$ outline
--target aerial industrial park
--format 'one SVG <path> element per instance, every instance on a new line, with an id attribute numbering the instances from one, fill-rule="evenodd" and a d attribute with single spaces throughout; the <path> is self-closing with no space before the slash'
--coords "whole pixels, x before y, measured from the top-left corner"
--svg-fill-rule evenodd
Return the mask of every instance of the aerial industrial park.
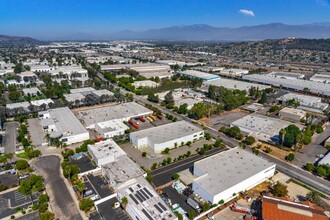
<path id="1" fill-rule="evenodd" d="M 271 40 L 241 40 L 237 41 L 190 40 L 190 35 L 205 25 L 193 25 L 194 31 L 185 33 L 187 26 L 181 26 L 180 40 L 171 39 L 165 40 L 149 33 L 152 38 L 142 37 L 142 32 L 124 32 L 116 35 L 119 39 L 97 40 L 36 40 L 32 38 L 0 36 L 0 220 L 18 219 L 23 220 L 49 220 L 53 219 L 88 220 L 224 220 L 330 220 L 330 48 L 328 39 L 297 39 L 293 37 L 275 37 Z M 240 15 L 256 17 L 252 10 L 238 10 Z M 123 33 L 131 37 L 120 39 Z"/>

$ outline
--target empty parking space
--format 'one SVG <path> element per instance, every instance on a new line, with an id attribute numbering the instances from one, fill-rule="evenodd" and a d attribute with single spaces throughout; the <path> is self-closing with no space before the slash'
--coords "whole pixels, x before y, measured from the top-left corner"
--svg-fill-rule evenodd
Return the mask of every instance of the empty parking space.
<path id="1" fill-rule="evenodd" d="M 87 157 L 89 156 L 82 156 L 81 158 L 77 159 L 72 159 L 72 157 L 70 161 L 72 162 L 72 163 L 77 165 L 80 169 L 80 173 L 82 173 L 92 170 L 94 170 L 97 166 L 93 164 L 93 162 Z"/>
<path id="2" fill-rule="evenodd" d="M 210 118 L 205 121 L 208 125 L 214 127 L 212 128 L 218 129 L 223 126 L 228 126 L 233 122 L 247 115 L 248 115 L 248 113 L 236 110 L 237 111 L 227 112 L 221 115 L 214 116 Z"/>
<path id="3" fill-rule="evenodd" d="M 104 198 L 113 194 L 115 193 L 110 189 L 106 180 L 101 176 L 87 175 L 86 178 L 93 188 L 97 193 L 100 197 L 100 198 Z"/>
<path id="4" fill-rule="evenodd" d="M 98 212 L 103 219 L 110 220 L 128 220 L 130 219 L 124 210 L 121 209 L 123 208 L 112 208 L 113 204 L 119 201 L 115 198 L 114 198 L 97 205 Z"/>

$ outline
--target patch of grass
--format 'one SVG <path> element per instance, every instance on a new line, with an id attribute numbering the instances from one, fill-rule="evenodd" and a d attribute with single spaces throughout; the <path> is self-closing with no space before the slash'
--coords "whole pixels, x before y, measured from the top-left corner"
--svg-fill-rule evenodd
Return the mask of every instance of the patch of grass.
<path id="1" fill-rule="evenodd" d="M 26 152 L 22 152 L 24 153 L 19 153 L 15 155 L 19 158 L 26 159 L 28 160 L 29 158 Z"/>
<path id="2" fill-rule="evenodd" d="M 290 181 L 307 189 L 311 191 L 315 191 L 320 197 L 325 198 L 327 199 L 328 197 L 324 194 L 309 186 L 294 179 L 290 179 Z"/>

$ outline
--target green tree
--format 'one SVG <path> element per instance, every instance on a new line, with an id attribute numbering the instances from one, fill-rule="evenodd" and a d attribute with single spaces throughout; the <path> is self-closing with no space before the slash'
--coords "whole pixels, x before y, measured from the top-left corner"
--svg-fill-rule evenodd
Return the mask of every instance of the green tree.
<path id="1" fill-rule="evenodd" d="M 193 220 L 195 217 L 195 211 L 192 209 L 191 209 L 188 214 L 190 220 Z"/>
<path id="2" fill-rule="evenodd" d="M 314 170 L 314 165 L 311 163 L 307 163 L 305 166 L 306 170 L 311 172 L 312 171 Z"/>
<path id="3" fill-rule="evenodd" d="M 171 91 L 167 93 L 164 97 L 164 101 L 166 105 L 171 104 L 169 103 L 174 103 L 173 91 L 171 89 Z"/>
<path id="4" fill-rule="evenodd" d="M 307 192 L 306 199 L 312 203 L 313 203 L 317 205 L 321 205 L 321 197 L 320 199 L 319 193 L 314 190 L 310 191 L 308 194 Z"/>
<path id="5" fill-rule="evenodd" d="M 264 92 L 263 90 L 262 95 L 259 101 L 260 104 L 264 104 L 267 103 L 267 94 L 265 90 Z"/>
<path id="6" fill-rule="evenodd" d="M 20 170 L 24 170 L 28 168 L 29 166 L 30 168 L 30 166 L 26 160 L 18 160 L 16 163 L 16 169 Z"/>
<path id="7" fill-rule="evenodd" d="M 48 211 L 43 212 L 45 213 L 39 213 L 39 216 L 40 220 L 53 220 L 54 218 L 54 214 Z"/>
<path id="8" fill-rule="evenodd" d="M 244 141 L 244 143 L 248 144 L 246 145 L 251 145 L 255 143 L 256 140 L 255 139 L 253 136 L 247 136 Z"/>
<path id="9" fill-rule="evenodd" d="M 181 176 L 177 173 L 174 173 L 172 176 L 172 177 L 174 180 L 178 180 L 180 177 Z"/>
<path id="10" fill-rule="evenodd" d="M 221 139 L 217 139 L 214 144 L 214 147 L 220 147 L 222 144 L 222 140 Z"/>
<path id="11" fill-rule="evenodd" d="M 128 200 L 127 197 L 123 197 L 121 200 L 121 204 L 124 206 L 126 206 L 128 204 Z"/>
<path id="12" fill-rule="evenodd" d="M 189 104 L 185 103 L 181 105 L 180 105 L 178 109 L 178 113 L 181 114 L 187 114 L 188 110 L 188 105 Z"/>
<path id="13" fill-rule="evenodd" d="M 278 182 L 273 186 L 272 193 L 273 195 L 277 197 L 281 197 L 286 196 L 288 192 L 287 187 L 287 186 L 279 182 Z"/>
<path id="14" fill-rule="evenodd" d="M 87 212 L 93 208 L 94 206 L 94 202 L 89 198 L 83 198 L 80 202 L 79 206 L 81 210 Z"/>
<path id="15" fill-rule="evenodd" d="M 41 192 L 44 189 L 43 180 L 42 176 L 37 176 L 39 175 L 32 174 L 28 180 L 25 180 L 21 181 L 19 186 L 18 191 L 24 195 L 30 195 L 31 199 L 32 203 L 33 202 L 32 197 L 33 193 L 37 192 Z"/>
<path id="16" fill-rule="evenodd" d="M 282 144 L 287 147 L 291 148 L 291 147 L 296 145 L 297 143 L 298 138 L 301 133 L 300 129 L 295 125 L 292 124 L 287 127 L 281 130 L 279 134 L 283 141 L 283 143 Z"/>
<path id="17" fill-rule="evenodd" d="M 149 183 L 151 183 L 153 179 L 153 177 L 151 173 L 149 172 L 148 171 L 146 178 Z"/>
<path id="18" fill-rule="evenodd" d="M 320 176 L 327 176 L 327 170 L 322 166 L 318 166 L 316 169 L 317 174 Z"/>
<path id="19" fill-rule="evenodd" d="M 158 103 L 159 101 L 159 96 L 152 93 L 148 94 L 148 100 L 152 102 Z"/>
<path id="20" fill-rule="evenodd" d="M 205 139 L 207 140 L 211 140 L 211 134 L 206 132 L 204 134 Z"/>
<path id="21" fill-rule="evenodd" d="M 288 154 L 285 158 L 286 160 L 291 162 L 292 161 L 294 160 L 295 156 L 293 153 Z"/>

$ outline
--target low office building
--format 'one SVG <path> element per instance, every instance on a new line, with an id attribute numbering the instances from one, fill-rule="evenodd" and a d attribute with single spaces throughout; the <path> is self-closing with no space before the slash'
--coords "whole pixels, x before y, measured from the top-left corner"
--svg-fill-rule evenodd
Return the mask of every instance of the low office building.
<path id="1" fill-rule="evenodd" d="M 145 175 L 145 172 L 132 160 L 126 155 L 122 155 L 118 157 L 112 162 L 102 165 L 102 174 L 116 191 L 121 187 L 122 187 L 130 183 L 134 179 Z"/>
<path id="2" fill-rule="evenodd" d="M 24 110 L 28 110 L 28 108 L 30 105 L 30 103 L 26 101 L 22 102 L 14 103 L 6 104 L 6 109 L 13 110 L 13 109 L 17 109 L 19 108 Z"/>
<path id="3" fill-rule="evenodd" d="M 227 89 L 236 90 L 244 90 L 248 92 L 252 87 L 257 88 L 260 90 L 263 90 L 267 88 L 270 88 L 270 86 L 260 85 L 261 84 L 250 83 L 238 80 L 221 78 L 221 79 L 210 81 L 204 82 L 202 86 L 202 90 L 207 91 L 210 85 L 218 87 L 223 87 Z"/>
<path id="4" fill-rule="evenodd" d="M 79 103 L 83 102 L 86 97 L 83 94 L 79 93 L 71 93 L 69 94 L 64 94 L 64 97 L 67 102 L 75 104 L 75 103 Z"/>
<path id="5" fill-rule="evenodd" d="M 199 195 L 206 201 L 208 201 L 212 204 L 217 204 L 222 200 L 226 202 L 234 198 L 241 192 L 249 189 L 265 181 L 274 175 L 275 171 L 275 165 L 265 160 L 260 158 L 253 154 L 239 148 L 235 148 L 222 152 L 194 163 L 194 169 L 193 174 L 198 177 L 194 179 L 192 185 L 193 192 Z"/>
<path id="6" fill-rule="evenodd" d="M 49 109 L 51 110 L 39 112 L 38 117 L 39 115 L 40 122 L 45 133 L 49 134 L 50 138 L 54 139 L 59 138 L 63 143 L 70 144 L 81 142 L 89 139 L 89 133 L 83 126 L 71 111 L 68 107 L 62 107 L 64 108 Z"/>
<path id="7" fill-rule="evenodd" d="M 183 67 L 186 63 L 182 61 L 170 60 L 159 60 L 157 61 L 156 62 L 156 63 L 165 65 L 172 66 L 179 65 L 177 66 Z"/>
<path id="8" fill-rule="evenodd" d="M 43 106 L 47 109 L 48 108 L 49 108 L 51 104 L 55 104 L 54 103 L 52 100 L 53 99 L 48 98 L 46 99 L 34 100 L 30 102 L 31 104 L 31 105 L 40 107 Z"/>
<path id="9" fill-rule="evenodd" d="M 199 79 L 205 81 L 210 81 L 219 79 L 221 78 L 217 75 L 212 74 L 204 72 L 193 70 L 185 70 L 187 71 L 178 72 L 179 75 L 186 76 L 186 77 Z"/>
<path id="10" fill-rule="evenodd" d="M 287 105 L 291 100 L 295 100 L 300 105 L 296 108 L 301 109 L 310 112 L 317 113 L 321 113 L 329 107 L 329 104 L 322 102 L 322 98 L 313 96 L 300 94 L 296 93 L 288 93 L 284 95 L 278 98 L 277 97 L 277 102 L 283 105 Z"/>
<path id="11" fill-rule="evenodd" d="M 164 149 L 169 148 L 173 148 L 177 146 L 181 145 L 181 143 L 193 142 L 199 139 L 204 137 L 204 130 L 196 126 L 185 121 L 180 121 L 172 123 L 163 125 L 131 133 L 130 134 L 130 140 L 133 145 L 138 148 L 143 148 L 148 147 L 152 149 L 156 153 L 161 153 Z"/>
<path id="12" fill-rule="evenodd" d="M 115 120 L 111 120 L 103 122 L 96 123 L 95 127 L 95 131 L 97 132 L 99 136 L 105 139 L 107 139 L 116 136 L 125 134 L 125 131 L 130 129 L 129 128 L 129 127 L 120 120 L 118 119 L 113 119 Z"/>
<path id="13" fill-rule="evenodd" d="M 302 79 L 306 76 L 303 74 L 291 72 L 272 72 L 268 74 L 268 76 L 275 77 L 275 78 L 290 79 L 294 80 L 297 79 Z"/>
<path id="14" fill-rule="evenodd" d="M 86 128 L 90 129 L 94 129 L 96 123 L 103 122 L 115 119 L 118 119 L 123 122 L 123 121 L 127 121 L 132 118 L 144 117 L 150 115 L 154 112 L 153 111 L 135 102 L 126 102 L 128 103 L 124 103 L 116 105 L 98 108 L 87 110 L 80 111 L 76 113 L 76 115 Z"/>
<path id="15" fill-rule="evenodd" d="M 126 155 L 126 153 L 111 139 L 109 139 L 104 141 L 98 142 L 92 145 L 88 145 L 88 151 L 92 158 L 96 163 L 99 168 L 103 165 L 116 161 L 119 156 Z"/>
<path id="16" fill-rule="evenodd" d="M 125 208 L 125 209 L 130 216 L 133 220 L 175 220 L 179 219 L 176 216 L 152 187 L 143 177 L 139 177 L 132 180 L 131 183 L 124 186 L 117 190 L 117 197 L 119 202 L 125 197 L 129 200 Z"/>
<path id="17" fill-rule="evenodd" d="M 175 102 L 175 106 L 179 107 L 184 104 L 187 104 L 187 109 L 189 110 L 197 103 L 201 102 L 203 100 L 200 100 L 192 98 L 181 98 L 183 99 L 175 100 L 174 104 Z"/>
<path id="18" fill-rule="evenodd" d="M 134 88 L 143 87 L 149 87 L 151 88 L 158 87 L 160 84 L 156 82 L 149 80 L 145 80 L 143 81 L 137 81 L 132 84 L 134 86 L 136 87 Z"/>
<path id="19" fill-rule="evenodd" d="M 303 119 L 305 118 L 307 113 L 305 111 L 298 109 L 286 107 L 279 111 L 279 116 L 283 119 L 290 120 L 288 121 L 298 122 Z"/>
<path id="20" fill-rule="evenodd" d="M 256 114 L 251 114 L 246 116 L 245 116 L 231 123 L 231 127 L 235 126 L 239 128 L 243 132 L 247 133 L 247 134 L 255 137 L 261 141 L 268 142 L 274 144 L 279 142 L 280 138 L 279 134 L 280 130 L 292 124 L 290 122 L 262 115 Z M 299 124 L 295 125 L 301 129 L 304 127 Z"/>
<path id="21" fill-rule="evenodd" d="M 313 75 L 310 79 L 310 81 L 312 81 L 324 83 L 330 83 L 330 74 L 317 74 Z"/>
<path id="22" fill-rule="evenodd" d="M 22 90 L 24 94 L 24 96 L 36 96 L 41 95 L 41 91 L 36 87 L 31 87 L 33 88 L 23 88 Z"/>
<path id="23" fill-rule="evenodd" d="M 109 97 L 114 95 L 114 93 L 109 91 L 110 90 L 104 89 L 100 89 L 102 90 L 94 90 L 93 89 L 92 94 L 98 97 L 106 96 L 110 96 Z"/>
<path id="24" fill-rule="evenodd" d="M 88 71 L 80 66 L 73 65 L 71 66 L 59 66 L 49 71 L 49 72 L 51 75 L 52 76 L 60 76 L 62 79 L 64 75 L 64 78 L 71 79 L 75 78 L 76 77 L 88 77 Z"/>
<path id="25" fill-rule="evenodd" d="M 84 88 L 70 89 L 70 93 L 72 94 L 77 93 L 81 93 L 83 95 L 92 94 L 95 90 L 94 88 L 90 87 L 82 87 Z"/>
<path id="26" fill-rule="evenodd" d="M 262 219 L 267 220 L 279 220 L 277 219 L 285 220 L 328 220 L 327 216 L 322 208 L 316 205 L 309 202 L 298 203 L 286 200 L 267 196 L 262 196 Z"/>
<path id="27" fill-rule="evenodd" d="M 224 69 L 220 71 L 219 74 L 224 76 L 233 77 L 240 77 L 249 73 L 249 70 L 239 69 Z"/>

